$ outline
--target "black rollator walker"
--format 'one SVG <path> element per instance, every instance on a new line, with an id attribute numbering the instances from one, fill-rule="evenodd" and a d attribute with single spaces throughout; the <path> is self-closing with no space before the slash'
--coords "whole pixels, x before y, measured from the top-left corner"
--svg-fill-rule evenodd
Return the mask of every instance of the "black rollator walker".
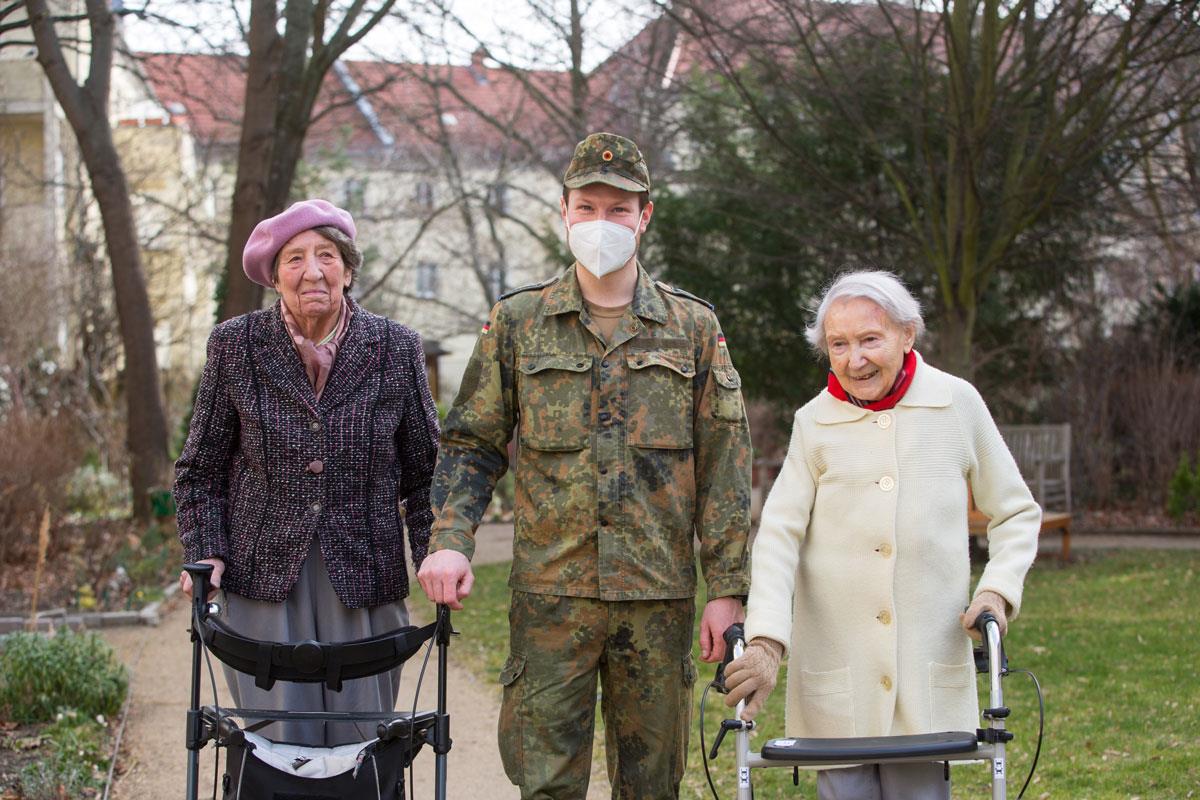
<path id="1" fill-rule="evenodd" d="M 752 775 L 754 770 L 773 768 L 810 769 L 851 765 L 908 762 L 944 762 L 949 770 L 949 763 L 988 761 L 991 765 L 991 797 L 995 800 L 1007 798 L 1007 774 L 1006 745 L 1014 737 L 1005 727 L 1011 710 L 1004 705 L 1001 678 L 1009 672 L 997 621 L 991 613 L 983 612 L 976 622 L 985 642 L 974 650 L 977 671 L 989 676 L 989 704 L 982 712 L 988 726 L 974 731 L 955 731 L 888 737 L 833 738 L 780 738 L 767 740 L 759 753 L 750 751 L 750 734 L 756 724 L 739 719 L 746 703 L 739 701 L 733 719 L 725 719 L 710 752 L 704 752 L 706 772 L 709 759 L 715 759 L 724 738 L 731 730 L 735 734 L 737 789 L 736 800 L 753 799 Z M 733 659 L 741 656 L 745 646 L 743 628 L 739 622 L 725 632 L 726 658 L 711 686 L 724 694 L 724 667 Z M 1040 725 L 1038 746 L 1029 775 L 1031 779 L 1040 751 L 1041 737 Z"/>
<path id="2" fill-rule="evenodd" d="M 193 580 L 191 639 L 193 643 L 191 698 L 187 718 L 186 745 L 188 752 L 186 799 L 198 800 L 199 751 L 211 740 L 218 751 L 227 750 L 221 796 L 227 800 L 404 800 L 404 775 L 422 746 L 428 743 L 435 753 L 435 800 L 446 800 L 446 758 L 451 746 L 447 700 L 446 658 L 451 630 L 449 609 L 439 604 L 435 622 L 420 628 L 411 626 L 370 638 L 338 643 L 309 641 L 285 643 L 259 641 L 242 636 L 217 617 L 218 605 L 207 602 L 212 566 L 204 564 L 184 565 Z M 257 686 L 269 690 L 276 680 L 325 683 L 330 690 L 339 691 L 343 681 L 383 673 L 410 659 L 429 641 L 421 671 L 423 675 L 434 639 L 439 652 L 437 711 L 410 712 L 307 712 L 200 706 L 202 657 L 210 653 L 239 672 L 255 675 Z M 254 732 L 272 722 L 300 720 L 331 722 L 377 722 L 375 739 L 331 748 L 302 746 L 272 741 Z M 253 723 L 239 728 L 234 718 Z"/>

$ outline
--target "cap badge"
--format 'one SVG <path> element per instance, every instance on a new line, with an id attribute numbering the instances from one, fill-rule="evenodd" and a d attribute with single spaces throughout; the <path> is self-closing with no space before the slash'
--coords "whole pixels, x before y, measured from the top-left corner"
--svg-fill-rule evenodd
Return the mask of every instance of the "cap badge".
<path id="1" fill-rule="evenodd" d="M 602 160 L 608 162 L 613 160 L 614 156 L 613 152 L 610 150 L 605 150 L 601 155 Z"/>

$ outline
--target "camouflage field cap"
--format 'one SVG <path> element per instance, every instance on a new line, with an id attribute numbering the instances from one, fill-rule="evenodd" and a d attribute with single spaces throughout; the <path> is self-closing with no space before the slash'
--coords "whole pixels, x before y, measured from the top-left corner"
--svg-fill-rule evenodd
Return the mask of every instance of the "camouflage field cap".
<path id="1" fill-rule="evenodd" d="M 647 192 L 651 189 L 647 164 L 636 144 L 629 139 L 613 133 L 601 132 L 591 134 L 577 145 L 563 180 L 564 188 L 575 189 L 594 183 L 601 183 L 632 192 Z"/>

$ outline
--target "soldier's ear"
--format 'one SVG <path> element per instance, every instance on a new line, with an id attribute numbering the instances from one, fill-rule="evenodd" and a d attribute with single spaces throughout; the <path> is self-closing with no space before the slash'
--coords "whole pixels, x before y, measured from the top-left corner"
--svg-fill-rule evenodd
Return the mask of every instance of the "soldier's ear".
<path id="1" fill-rule="evenodd" d="M 639 224 L 638 235 L 643 234 L 647 228 L 654 210 L 654 206 L 652 201 L 648 201 L 643 209 Z"/>

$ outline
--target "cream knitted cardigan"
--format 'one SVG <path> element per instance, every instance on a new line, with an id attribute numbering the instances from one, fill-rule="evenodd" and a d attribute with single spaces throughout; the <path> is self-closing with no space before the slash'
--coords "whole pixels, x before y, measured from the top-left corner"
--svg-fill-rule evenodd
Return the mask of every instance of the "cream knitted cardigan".
<path id="1" fill-rule="evenodd" d="M 789 648 L 786 735 L 806 737 L 879 736 L 977 728 L 978 706 L 970 644 L 957 619 L 969 599 L 967 511 L 969 485 L 979 509 L 990 516 L 987 565 L 975 591 L 999 592 L 1011 605 L 1010 620 L 1020 613 L 1023 578 L 1035 558 L 1041 514 L 978 392 L 968 383 L 919 361 L 913 384 L 894 410 L 874 412 L 838 400 L 824 390 L 796 413 L 787 458 L 765 504 L 752 555 L 752 577 L 746 626 L 747 638 L 766 636 Z"/>

